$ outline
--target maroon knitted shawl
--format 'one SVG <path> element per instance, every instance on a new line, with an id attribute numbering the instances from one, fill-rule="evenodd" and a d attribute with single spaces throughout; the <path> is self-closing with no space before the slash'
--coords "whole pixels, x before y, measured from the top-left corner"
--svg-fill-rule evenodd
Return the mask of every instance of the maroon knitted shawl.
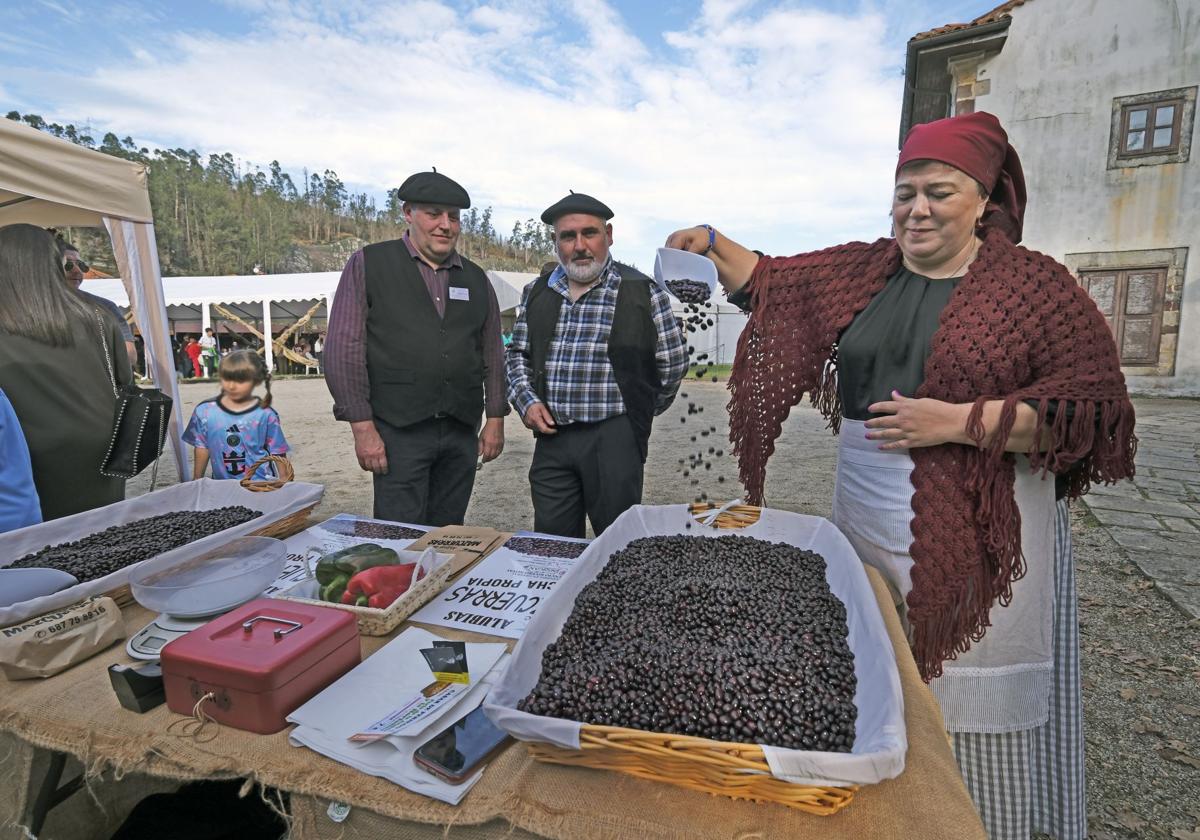
<path id="1" fill-rule="evenodd" d="M 1039 401 L 1038 423 L 1045 423 L 1049 401 L 1058 401 L 1048 450 L 1028 452 L 1033 468 L 1067 474 L 1071 498 L 1084 494 L 1092 482 L 1110 483 L 1134 475 L 1134 417 L 1111 333 L 1095 305 L 1066 269 L 1051 258 L 1013 244 L 999 231 L 989 227 L 977 256 L 943 310 L 925 367 L 925 380 L 914 396 L 974 405 L 966 428 L 973 441 L 983 441 L 982 406 L 987 400 L 1005 400 L 998 429 L 988 448 L 950 444 L 913 449 L 912 589 L 907 599 L 915 659 L 926 682 L 942 674 L 942 663 L 965 651 L 985 634 L 992 603 L 1009 604 L 1013 582 L 1026 572 L 1020 544 L 1020 519 L 1013 492 L 1014 456 L 1003 451 L 1020 401 Z M 786 417 L 806 392 L 836 433 L 841 419 L 834 346 L 840 334 L 901 266 L 901 252 L 892 238 L 870 243 L 855 242 L 793 257 L 760 259 L 747 288 L 752 296 L 752 316 L 739 341 L 730 383 L 730 436 L 750 503 L 762 502 L 766 467 Z"/>

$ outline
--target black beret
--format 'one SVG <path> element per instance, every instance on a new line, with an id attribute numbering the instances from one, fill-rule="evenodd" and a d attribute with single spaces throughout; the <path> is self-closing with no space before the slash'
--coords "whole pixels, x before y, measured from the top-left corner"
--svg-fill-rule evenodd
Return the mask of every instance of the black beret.
<path id="1" fill-rule="evenodd" d="M 559 218 L 565 215 L 579 213 L 599 217 L 607 221 L 613 217 L 614 213 L 608 206 L 596 199 L 585 194 L 570 192 L 569 194 L 545 210 L 540 217 L 545 224 L 553 224 Z"/>
<path id="2" fill-rule="evenodd" d="M 397 190 L 397 196 L 401 201 L 429 205 L 438 205 L 465 209 L 470 207 L 470 197 L 461 185 L 444 175 L 435 171 L 419 172 L 408 177 Z"/>

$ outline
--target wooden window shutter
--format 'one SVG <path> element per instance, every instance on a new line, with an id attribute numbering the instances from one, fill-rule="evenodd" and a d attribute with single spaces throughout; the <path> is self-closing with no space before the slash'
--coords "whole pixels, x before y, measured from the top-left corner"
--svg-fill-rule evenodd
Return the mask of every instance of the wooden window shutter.
<path id="1" fill-rule="evenodd" d="M 1113 334 L 1123 366 L 1150 366 L 1158 363 L 1165 294 L 1166 268 L 1089 271 L 1081 272 L 1081 282 L 1106 320 Z"/>
<path id="2" fill-rule="evenodd" d="M 1122 364 L 1157 364 L 1159 357 L 1159 348 L 1165 289 L 1165 269 L 1126 272 L 1124 320 L 1120 349 Z"/>

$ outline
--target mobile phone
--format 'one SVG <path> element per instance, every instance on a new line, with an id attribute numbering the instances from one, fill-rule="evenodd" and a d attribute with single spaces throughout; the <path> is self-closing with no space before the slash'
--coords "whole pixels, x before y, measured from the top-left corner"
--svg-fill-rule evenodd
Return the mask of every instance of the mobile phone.
<path id="1" fill-rule="evenodd" d="M 494 756 L 509 740 L 510 736 L 495 726 L 479 706 L 417 749 L 414 755 L 414 762 L 424 770 L 451 784 L 460 784 L 472 775 L 479 767 Z"/>

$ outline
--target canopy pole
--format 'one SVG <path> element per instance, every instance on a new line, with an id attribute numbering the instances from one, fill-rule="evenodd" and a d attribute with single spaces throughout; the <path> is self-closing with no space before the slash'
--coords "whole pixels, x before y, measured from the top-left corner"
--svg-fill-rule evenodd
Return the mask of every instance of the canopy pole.
<path id="1" fill-rule="evenodd" d="M 268 372 L 274 372 L 273 332 L 271 322 L 271 303 L 270 299 L 264 299 L 262 306 L 263 311 L 264 358 Z"/>
<path id="2" fill-rule="evenodd" d="M 202 334 L 212 327 L 211 310 L 208 300 L 201 303 L 201 328 Z"/>
<path id="3" fill-rule="evenodd" d="M 168 323 L 153 225 L 105 216 L 103 221 L 112 241 L 114 254 L 135 320 L 144 339 L 147 370 L 155 386 L 171 396 L 173 403 L 168 429 L 180 481 L 191 480 L 191 466 L 182 437 L 183 422 L 182 409 Z"/>

